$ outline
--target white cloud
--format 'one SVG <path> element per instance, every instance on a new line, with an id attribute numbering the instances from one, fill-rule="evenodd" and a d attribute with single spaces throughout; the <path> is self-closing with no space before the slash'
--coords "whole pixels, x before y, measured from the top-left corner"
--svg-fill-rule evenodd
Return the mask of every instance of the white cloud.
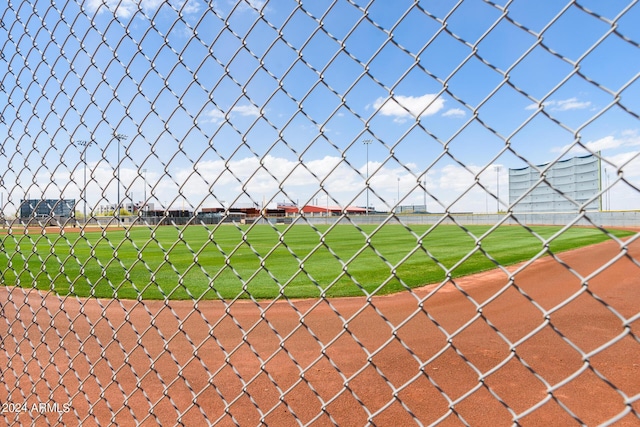
<path id="1" fill-rule="evenodd" d="M 108 11 L 119 18 L 127 19 L 134 15 L 141 8 L 147 15 L 151 14 L 164 4 L 164 0 L 87 0 L 86 5 L 87 9 L 92 12 L 102 13 Z M 201 4 L 196 0 L 175 0 L 168 2 L 177 10 L 182 10 L 182 12 L 187 14 L 200 12 Z"/>
<path id="2" fill-rule="evenodd" d="M 456 192 L 462 192 L 474 184 L 474 176 L 467 170 L 457 165 L 446 165 L 440 171 L 440 176 L 438 182 L 438 187 L 445 190 L 450 190 Z"/>
<path id="3" fill-rule="evenodd" d="M 433 115 L 437 113 L 444 108 L 445 100 L 435 94 L 426 94 L 418 97 L 410 96 L 397 96 L 390 98 L 377 98 L 372 106 L 383 115 L 395 117 L 394 121 L 402 122 L 411 117 L 416 118 Z"/>
<path id="4" fill-rule="evenodd" d="M 242 116 L 250 116 L 257 117 L 260 115 L 260 111 L 258 107 L 251 105 L 243 105 L 239 106 L 233 107 L 232 112 L 237 113 Z"/>
<path id="5" fill-rule="evenodd" d="M 607 157 L 606 160 L 612 163 L 616 166 L 620 168 L 621 167 L 625 178 L 636 178 L 640 177 L 640 155 L 638 155 L 638 152 L 626 152 L 613 156 Z M 607 168 L 611 171 L 611 166 L 607 163 L 603 164 L 603 168 Z M 634 184 L 640 186 L 640 182 L 636 180 Z"/>
<path id="6" fill-rule="evenodd" d="M 148 166 L 148 172 L 143 175 L 133 166 L 122 167 L 119 172 L 121 179 L 121 201 L 126 202 L 132 197 L 134 201 L 142 200 L 145 194 L 156 208 L 170 206 L 187 209 L 218 206 L 222 202 L 238 205 L 265 201 L 272 204 L 288 199 L 305 203 L 319 197 L 324 201 L 328 192 L 330 204 L 365 206 L 366 200 L 364 185 L 364 165 L 355 170 L 339 156 L 330 156 L 304 161 L 304 168 L 298 159 L 266 155 L 262 159 L 252 156 L 238 158 L 201 160 L 196 163 L 172 166 L 169 171 Z M 441 212 L 446 207 L 455 211 L 466 211 L 482 212 L 495 210 L 496 200 L 477 185 L 475 175 L 482 170 L 482 166 L 468 165 L 468 169 L 452 164 L 430 169 L 425 176 L 421 176 L 417 166 L 410 163 L 406 164 L 415 173 L 410 173 L 403 167 L 371 162 L 369 166 L 371 189 L 369 196 L 370 204 L 381 210 L 389 209 L 397 201 L 399 192 L 402 205 L 422 205 L 426 199 L 430 212 Z M 91 172 L 88 176 L 87 207 L 89 212 L 101 205 L 115 203 L 117 196 L 116 172 L 111 164 L 103 162 L 92 162 L 87 165 Z M 62 171 L 54 177 L 47 173 L 37 177 L 37 186 L 30 188 L 31 196 L 37 197 L 38 189 L 46 190 L 53 199 L 62 189 L 65 198 L 82 199 L 81 189 L 84 181 L 83 170 L 79 168 L 70 176 Z M 479 175 L 482 184 L 495 194 L 499 174 L 501 200 L 507 200 L 508 167 L 503 166 L 497 175 L 491 166 Z M 632 180 L 639 160 L 635 159 L 624 167 L 624 177 Z M 631 158 L 615 158 L 620 165 Z M 422 188 L 425 179 L 429 196 Z M 430 195 L 434 195 L 442 205 L 438 204 Z M 85 207 L 81 203 L 77 209 L 81 210 Z"/>
<path id="7" fill-rule="evenodd" d="M 225 116 L 223 112 L 219 110 L 215 109 L 213 109 L 205 112 L 203 122 L 208 123 L 219 123 L 219 122 L 224 120 Z"/>
<path id="8" fill-rule="evenodd" d="M 454 108 L 448 110 L 442 114 L 443 117 L 460 118 L 462 118 L 466 116 L 466 112 L 463 110 L 458 108 Z"/>
<path id="9" fill-rule="evenodd" d="M 241 116 L 248 117 L 258 117 L 260 114 L 260 109 L 252 105 L 239 105 L 241 106 L 236 106 L 231 109 L 231 114 L 237 114 Z M 225 119 L 225 113 L 217 109 L 212 109 L 205 112 L 203 121 L 206 123 L 219 123 Z"/>
<path id="10" fill-rule="evenodd" d="M 609 209 L 616 210 L 627 210 L 631 209 L 636 210 L 640 207 L 640 193 L 635 189 L 640 187 L 640 156 L 637 151 L 621 153 L 613 156 L 606 157 L 607 163 L 603 162 L 604 184 L 609 184 L 613 187 L 605 193 L 604 198 L 607 203 Z M 619 173 L 623 177 L 625 181 L 617 181 Z"/>
<path id="11" fill-rule="evenodd" d="M 128 18 L 132 16 L 138 8 L 135 2 L 131 0 L 125 0 L 121 1 L 117 0 L 87 0 L 86 5 L 87 9 L 92 12 L 102 13 L 108 11 L 120 18 Z"/>
<path id="12" fill-rule="evenodd" d="M 259 10 L 265 5 L 266 1 L 267 0 L 244 0 L 237 6 L 240 8 L 248 8 L 250 7 Z M 230 4 L 234 4 L 237 2 L 234 0 L 233 1 L 229 1 Z"/>
<path id="13" fill-rule="evenodd" d="M 184 0 L 179 2 L 180 8 L 182 8 L 182 12 L 188 14 L 192 14 L 200 12 L 201 8 L 201 4 L 199 1 L 191 0 Z"/>
<path id="14" fill-rule="evenodd" d="M 552 110 L 559 111 L 565 111 L 579 109 L 585 109 L 591 106 L 591 101 L 578 101 L 576 97 L 568 99 L 557 101 L 555 105 L 556 106 L 552 106 Z"/>
<path id="15" fill-rule="evenodd" d="M 593 104 L 589 101 L 579 101 L 577 97 L 573 97 L 568 99 L 562 100 L 553 100 L 547 101 L 543 103 L 543 107 L 551 110 L 552 111 L 566 111 L 589 108 Z M 527 110 L 536 110 L 539 106 L 536 104 L 531 104 L 524 108 Z"/>
<path id="16" fill-rule="evenodd" d="M 604 137 L 584 143 L 588 151 L 594 153 L 599 151 L 603 151 L 626 147 L 635 147 L 640 146 L 640 136 L 637 131 L 631 130 L 626 130 L 621 132 L 621 136 L 617 137 L 613 135 L 608 135 Z M 571 149 L 569 153 L 575 153 L 584 154 L 585 150 L 579 146 Z M 551 152 L 562 152 L 568 149 L 570 145 L 566 145 L 561 147 L 552 149 Z"/>
<path id="17" fill-rule="evenodd" d="M 604 150 L 611 149 L 619 147 L 624 144 L 623 140 L 616 138 L 610 135 L 603 138 L 593 141 L 591 141 L 585 144 L 588 149 L 593 152 Z"/>

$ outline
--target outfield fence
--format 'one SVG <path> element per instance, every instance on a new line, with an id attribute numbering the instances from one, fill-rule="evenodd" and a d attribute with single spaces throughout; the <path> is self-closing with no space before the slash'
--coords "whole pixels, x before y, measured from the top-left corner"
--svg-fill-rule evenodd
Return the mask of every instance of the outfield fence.
<path id="1" fill-rule="evenodd" d="M 0 232 L 0 425 L 640 425 L 640 33 L 640 4 L 635 0 L 608 2 L 566 0 L 534 5 L 527 1 L 241 0 L 61 0 L 9 0 L 0 11 L 0 207 L 3 226 Z M 491 249 L 504 225 L 532 237 L 536 254 L 516 265 Z M 453 261 L 429 239 L 445 226 L 458 230 L 471 249 Z M 416 287 L 405 282 L 406 265 L 417 257 L 440 269 L 445 280 Z M 555 242 L 578 227 L 593 229 L 603 242 L 565 252 L 554 252 Z M 35 211 L 22 212 L 23 201 L 62 200 L 76 213 L 43 222 Z M 409 251 L 377 244 L 390 225 L 413 243 Z M 329 278 L 313 263 L 326 253 L 339 273 Z M 475 259 L 489 260 L 493 269 L 469 276 L 466 267 Z M 350 253 L 336 234 L 348 236 L 355 229 L 362 245 Z M 296 230 L 310 230 L 318 244 L 304 252 Z M 561 203 L 565 213 L 522 212 L 525 199 L 528 209 Z M 385 273 L 372 278 L 361 259 L 370 254 Z M 318 297 L 295 299 L 287 296 L 291 287 L 306 286 Z M 508 180 L 516 168 L 532 185 L 517 189 Z M 357 296 L 328 297 L 345 282 Z M 237 206 L 250 206 L 258 216 L 248 220 L 238 214 Z M 253 237 L 258 231 L 275 236 L 269 248 Z M 220 213 L 222 220 L 198 220 L 202 211 Z M 583 167 L 571 173 L 567 159 L 578 156 Z M 234 281 L 240 291 L 229 298 L 224 280 Z M 237 230 L 237 242 L 222 239 L 223 230 Z M 286 253 L 289 265 L 275 265 L 276 254 Z M 192 276 L 209 291 L 194 294 Z M 100 287 L 112 290 L 112 299 L 94 291 Z M 270 217 L 279 207 L 299 210 Z M 145 242 L 137 240 L 136 229 L 148 232 Z M 174 228 L 173 241 L 162 240 Z"/>

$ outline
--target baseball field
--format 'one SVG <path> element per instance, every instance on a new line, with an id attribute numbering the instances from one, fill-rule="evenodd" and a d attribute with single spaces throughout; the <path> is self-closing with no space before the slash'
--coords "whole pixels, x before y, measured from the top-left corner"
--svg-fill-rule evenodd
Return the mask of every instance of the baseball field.
<path id="1" fill-rule="evenodd" d="M 593 425 L 637 426 L 640 407 L 639 275 L 640 241 L 637 236 L 622 243 L 610 241 L 507 267 L 507 272 L 498 269 L 392 295 L 367 297 L 265 301 L 145 301 L 63 297 L 30 289 L 0 287 L 2 348 L 0 354 L 4 387 L 0 387 L 0 402 L 9 406 L 0 416 L 3 425 L 175 425 L 177 420 L 184 425 L 401 425 L 546 426 Z M 51 411 L 21 411 L 39 403 L 51 404 Z"/>
<path id="2" fill-rule="evenodd" d="M 135 227 L 117 230 L 10 230 L 1 237 L 0 268 L 4 284 L 51 291 L 59 295 L 129 299 L 198 299 L 273 298 L 279 295 L 296 298 L 327 296 L 356 296 L 393 293 L 405 289 L 443 281 L 447 277 L 460 277 L 503 266 L 608 240 L 611 236 L 624 237 L 633 233 L 621 230 L 604 230 L 593 227 L 507 226 L 500 227 L 440 225 L 435 227 L 390 225 L 379 226 L 241 225 L 226 224 L 217 226 L 161 227 Z"/>

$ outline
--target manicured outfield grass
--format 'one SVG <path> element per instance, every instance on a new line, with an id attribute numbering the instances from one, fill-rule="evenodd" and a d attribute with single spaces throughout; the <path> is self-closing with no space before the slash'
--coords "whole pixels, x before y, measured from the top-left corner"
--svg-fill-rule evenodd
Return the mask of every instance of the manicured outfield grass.
<path id="1" fill-rule="evenodd" d="M 3 284 L 50 290 L 61 295 L 156 299 L 167 297 L 174 299 L 197 298 L 272 298 L 281 293 L 289 297 L 315 297 L 325 290 L 328 296 L 346 296 L 393 292 L 443 280 L 448 268 L 454 278 L 494 268 L 496 264 L 479 251 L 462 262 L 470 251 L 478 248 L 475 239 L 457 226 L 438 226 L 423 237 L 429 226 L 411 226 L 412 233 L 400 225 L 387 225 L 371 236 L 376 226 L 363 226 L 361 231 L 350 225 L 340 225 L 328 231 L 328 226 L 297 225 L 288 227 L 222 225 L 218 227 L 191 226 L 183 229 L 167 226 L 152 229 L 141 227 L 123 231 L 51 234 L 1 235 L 0 271 Z M 544 250 L 543 240 L 559 232 L 560 227 L 531 227 L 538 237 L 520 226 L 503 226 L 482 240 L 481 248 L 503 266 L 529 259 Z M 608 236 L 596 228 L 571 228 L 552 241 L 549 247 L 555 253 L 607 240 Z M 490 228 L 482 226 L 470 226 L 466 229 L 478 238 Z M 625 231 L 614 231 L 620 237 L 633 234 Z"/>

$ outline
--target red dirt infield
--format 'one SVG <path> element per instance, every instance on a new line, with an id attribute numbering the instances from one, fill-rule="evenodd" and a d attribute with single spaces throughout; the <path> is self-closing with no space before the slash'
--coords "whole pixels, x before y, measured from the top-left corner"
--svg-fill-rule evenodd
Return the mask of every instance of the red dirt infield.
<path id="1" fill-rule="evenodd" d="M 467 296 L 450 283 L 436 291 L 434 285 L 390 296 L 338 299 L 224 303 L 220 301 L 143 301 L 64 298 L 9 286 L 0 288 L 2 346 L 0 350 L 2 423 L 9 425 L 186 425 L 254 425 L 285 426 L 303 424 L 353 426 L 366 425 L 391 426 L 427 424 L 489 426 L 512 425 L 515 415 L 522 426 L 596 425 L 620 416 L 615 425 L 640 427 L 640 239 L 626 246 L 626 254 L 583 284 L 576 274 L 588 276 L 621 254 L 620 246 L 612 241 L 557 255 L 566 266 L 547 256 L 520 270 L 511 284 L 503 271 L 497 270 L 454 280 Z"/>

